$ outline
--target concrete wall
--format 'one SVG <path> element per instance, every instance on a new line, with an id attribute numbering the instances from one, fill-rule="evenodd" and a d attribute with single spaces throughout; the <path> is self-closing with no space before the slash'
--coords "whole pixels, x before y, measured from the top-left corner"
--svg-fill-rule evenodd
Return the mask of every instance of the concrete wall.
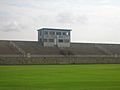
<path id="1" fill-rule="evenodd" d="M 54 47 L 55 44 L 51 42 L 45 42 L 43 43 L 44 47 Z"/>
<path id="2" fill-rule="evenodd" d="M 120 57 L 98 57 L 100 58 L 96 57 L 58 57 L 60 58 L 56 57 L 29 57 L 31 58 L 23 57 L 0 57 L 0 65 L 14 65 L 18 64 L 19 65 L 26 64 L 30 65 L 28 64 L 120 64 Z"/>
<path id="3" fill-rule="evenodd" d="M 59 42 L 58 47 L 70 47 L 70 43 L 60 43 Z"/>

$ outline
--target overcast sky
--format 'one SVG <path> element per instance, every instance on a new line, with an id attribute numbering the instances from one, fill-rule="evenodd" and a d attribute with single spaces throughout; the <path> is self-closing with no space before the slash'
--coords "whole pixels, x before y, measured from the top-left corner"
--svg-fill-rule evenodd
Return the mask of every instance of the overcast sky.
<path id="1" fill-rule="evenodd" d="M 72 29 L 72 42 L 92 42 L 113 43 L 120 43 L 120 0 L 0 0 L 0 40 L 28 40 L 32 41 L 33 40 L 37 40 L 37 29 L 45 27 L 59 28 L 63 28 Z"/>

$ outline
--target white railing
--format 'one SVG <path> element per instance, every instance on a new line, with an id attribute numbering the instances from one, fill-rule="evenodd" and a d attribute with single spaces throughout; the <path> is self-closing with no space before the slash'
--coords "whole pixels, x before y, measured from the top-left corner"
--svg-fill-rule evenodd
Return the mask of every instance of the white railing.
<path id="1" fill-rule="evenodd" d="M 95 47 L 107 54 L 113 55 L 111 54 L 113 53 L 100 45 L 95 45 Z"/>
<path id="2" fill-rule="evenodd" d="M 26 52 L 13 42 L 11 41 L 10 40 L 10 45 L 12 45 L 17 51 L 18 49 L 18 53 L 19 51 L 24 57 L 26 54 Z"/>
<path id="3" fill-rule="evenodd" d="M 120 55 L 30 55 L 30 57 L 120 57 Z"/>
<path id="4" fill-rule="evenodd" d="M 113 57 L 118 58 L 116 57 L 120 57 L 120 55 L 32 55 L 28 54 L 23 57 L 25 57 L 29 58 L 32 57 L 54 57 L 52 58 L 56 57 L 54 58 L 67 57 L 76 57 L 81 58 L 79 57 L 84 58 L 100 58 L 104 57 L 102 58 L 107 57 L 111 57 L 112 58 Z M 23 56 L 18 55 L 0 55 L 0 57 L 21 57 Z"/>

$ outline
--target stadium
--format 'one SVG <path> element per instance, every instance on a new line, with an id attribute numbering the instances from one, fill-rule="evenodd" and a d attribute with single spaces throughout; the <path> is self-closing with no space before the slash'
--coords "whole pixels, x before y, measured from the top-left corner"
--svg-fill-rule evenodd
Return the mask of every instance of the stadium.
<path id="1" fill-rule="evenodd" d="M 120 90 L 120 28 L 120 0 L 0 0 L 0 90 Z"/>
<path id="2" fill-rule="evenodd" d="M 90 64 L 99 63 L 97 64 L 104 63 L 120 63 L 120 45 L 118 44 L 108 44 L 90 43 L 72 43 L 70 39 L 72 39 L 71 38 L 70 34 L 71 30 L 65 29 L 59 29 L 47 28 L 43 28 L 38 30 L 38 41 L 18 41 L 4 40 L 0 40 L 0 64 L 40 64 L 83 64 L 81 63 L 87 64 L 92 63 Z"/>
<path id="3" fill-rule="evenodd" d="M 70 34 L 71 30 L 65 29 L 63 29 L 43 28 L 38 30 L 38 41 L 18 41 L 4 40 L 0 40 L 0 90 L 67 90 L 119 90 L 120 88 L 120 76 L 119 78 L 120 72 L 120 64 L 119 66 L 120 60 L 120 45 L 118 44 L 110 44 L 88 43 L 72 43 Z"/>

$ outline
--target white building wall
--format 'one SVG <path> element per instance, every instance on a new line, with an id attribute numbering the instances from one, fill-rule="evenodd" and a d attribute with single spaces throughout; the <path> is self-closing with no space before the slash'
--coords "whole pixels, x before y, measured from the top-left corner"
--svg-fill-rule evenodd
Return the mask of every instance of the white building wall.
<path id="1" fill-rule="evenodd" d="M 60 43 L 59 42 L 58 47 L 70 47 L 70 43 Z"/>

